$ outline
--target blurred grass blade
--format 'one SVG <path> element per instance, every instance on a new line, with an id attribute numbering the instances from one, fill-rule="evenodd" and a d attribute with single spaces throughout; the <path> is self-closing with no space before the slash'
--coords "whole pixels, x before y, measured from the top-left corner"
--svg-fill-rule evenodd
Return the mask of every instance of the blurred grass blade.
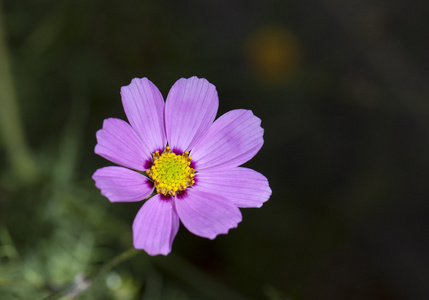
<path id="1" fill-rule="evenodd" d="M 25 137 L 21 119 L 19 113 L 16 92 L 13 83 L 11 71 L 9 54 L 6 39 L 6 31 L 4 25 L 3 13 L 0 1 L 0 132 L 10 164 L 16 176 L 21 180 L 25 182 L 29 182 L 36 178 L 37 171 L 35 162 L 32 158 Z"/>

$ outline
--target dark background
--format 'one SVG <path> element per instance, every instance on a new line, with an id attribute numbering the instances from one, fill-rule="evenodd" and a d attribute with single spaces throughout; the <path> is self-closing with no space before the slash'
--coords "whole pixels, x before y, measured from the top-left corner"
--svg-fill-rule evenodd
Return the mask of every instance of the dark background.
<path id="1" fill-rule="evenodd" d="M 111 164 L 93 153 L 96 132 L 107 117 L 125 118 L 119 95 L 120 87 L 129 84 L 133 77 L 148 77 L 165 95 L 177 78 L 195 76 L 206 78 L 217 87 L 220 100 L 219 116 L 233 108 L 251 109 L 263 122 L 265 143 L 261 151 L 246 166 L 263 173 L 268 179 L 273 192 L 271 199 L 260 209 L 242 209 L 243 219 L 238 228 L 212 241 L 194 236 L 181 226 L 170 256 L 152 258 L 142 253 L 101 276 L 76 299 L 237 299 L 241 298 L 261 299 L 429 299 L 429 205 L 429 154 L 428 21 L 429 1 L 350 1 L 330 0 L 308 1 L 137 1 L 1 0 L 0 81 L 0 299 L 41 299 L 132 246 L 131 225 L 141 203 L 110 204 L 95 187 L 90 177 L 96 169 Z"/>

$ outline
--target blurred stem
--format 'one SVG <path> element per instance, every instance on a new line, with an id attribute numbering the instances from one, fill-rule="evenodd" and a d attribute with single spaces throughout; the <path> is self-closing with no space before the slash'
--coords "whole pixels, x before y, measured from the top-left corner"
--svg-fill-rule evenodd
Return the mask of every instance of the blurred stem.
<path id="1" fill-rule="evenodd" d="M 77 276 L 71 283 L 67 284 L 64 288 L 59 291 L 52 294 L 43 300 L 49 300 L 60 299 L 67 296 L 71 297 L 75 297 L 81 292 L 87 289 L 96 278 L 101 275 L 105 273 L 117 265 L 133 257 L 137 254 L 143 252 L 143 251 L 132 248 L 125 251 L 115 257 L 111 260 L 102 265 L 101 267 L 85 277 L 83 276 Z"/>
<path id="2" fill-rule="evenodd" d="M 121 254 L 115 257 L 111 260 L 103 265 L 97 270 L 88 276 L 89 279 L 93 279 L 102 274 L 108 271 L 117 265 L 131 258 L 140 253 L 143 253 L 143 251 L 137 249 L 131 248 L 121 253 Z"/>
<path id="3" fill-rule="evenodd" d="M 10 59 L 6 40 L 3 14 L 2 7 L 2 3 L 0 0 L 0 135 L 2 136 L 6 152 L 9 158 L 10 163 L 17 176 L 22 180 L 27 182 L 34 179 L 36 174 L 36 165 L 31 156 L 25 137 L 21 119 L 19 113 L 16 92 L 13 83 L 10 65 Z"/>
<path id="4" fill-rule="evenodd" d="M 211 276 L 180 257 L 176 255 L 171 254 L 166 257 L 154 257 L 152 261 L 156 264 L 155 265 L 180 280 L 184 283 L 203 294 L 208 298 L 214 299 L 233 300 L 244 300 L 248 299 L 229 287 L 216 280 Z"/>

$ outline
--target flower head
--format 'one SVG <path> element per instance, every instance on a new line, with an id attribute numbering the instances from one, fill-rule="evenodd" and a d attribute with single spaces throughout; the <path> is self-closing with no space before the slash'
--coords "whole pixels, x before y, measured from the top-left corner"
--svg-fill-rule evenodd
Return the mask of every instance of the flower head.
<path id="1" fill-rule="evenodd" d="M 231 228 L 235 228 L 242 218 L 239 208 L 250 207 L 259 207 L 270 198 L 271 192 L 267 179 L 261 174 L 253 170 L 239 166 L 251 159 L 263 145 L 263 130 L 260 126 L 261 121 L 250 110 L 237 109 L 224 114 L 215 121 L 218 105 L 218 97 L 215 87 L 206 80 L 194 77 L 187 79 L 179 79 L 172 87 L 165 102 L 157 87 L 146 78 L 132 80 L 130 85 L 122 87 L 121 92 L 123 106 L 129 122 L 114 118 L 104 119 L 103 128 L 97 132 L 97 142 L 95 153 L 121 166 L 111 166 L 98 169 L 93 175 L 96 185 L 111 202 L 128 202 L 139 201 L 149 197 L 138 212 L 133 224 L 133 240 L 135 249 L 143 249 L 150 255 L 167 254 L 171 252 L 172 243 L 178 231 L 180 222 L 191 232 L 199 236 L 213 239 L 219 234 L 226 234 Z"/>

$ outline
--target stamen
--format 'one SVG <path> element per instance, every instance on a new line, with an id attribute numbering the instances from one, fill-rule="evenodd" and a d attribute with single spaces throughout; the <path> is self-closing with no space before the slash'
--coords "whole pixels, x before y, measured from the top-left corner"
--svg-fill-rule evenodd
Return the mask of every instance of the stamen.
<path id="1" fill-rule="evenodd" d="M 170 147 L 167 146 L 161 154 L 157 151 L 153 153 L 153 163 L 151 168 L 146 171 L 146 174 L 153 180 L 155 187 L 157 193 L 167 195 L 175 196 L 177 192 L 182 191 L 191 186 L 195 183 L 194 179 L 195 171 L 190 165 L 193 157 L 189 157 L 189 151 L 185 152 L 181 155 L 178 155 L 171 151 Z"/>

